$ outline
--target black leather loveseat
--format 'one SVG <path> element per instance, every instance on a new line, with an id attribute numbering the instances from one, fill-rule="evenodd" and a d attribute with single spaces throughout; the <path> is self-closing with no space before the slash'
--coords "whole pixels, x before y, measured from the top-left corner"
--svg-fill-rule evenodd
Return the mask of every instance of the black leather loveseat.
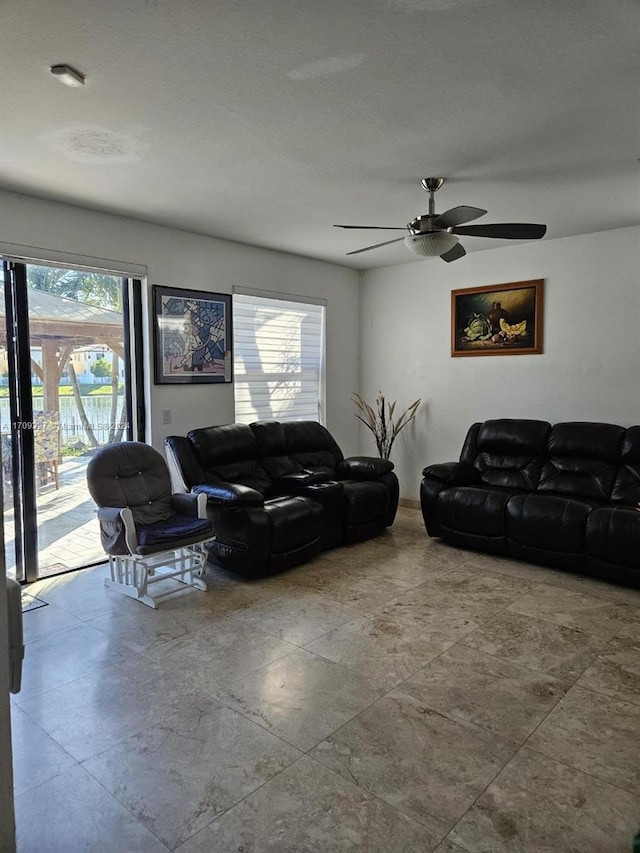
<path id="1" fill-rule="evenodd" d="M 601 576 L 622 582 L 640 584 L 640 514 L 636 511 L 640 496 L 640 426 L 626 428 L 606 423 L 574 422 L 551 425 L 543 421 L 502 419 L 473 424 L 468 433 L 458 462 L 425 467 L 421 487 L 421 505 L 427 533 L 454 545 Z"/>
<path id="2" fill-rule="evenodd" d="M 371 457 L 353 457 L 346 459 L 328 430 L 316 422 L 290 422 L 262 421 L 250 425 L 232 424 L 192 430 L 187 436 L 169 436 L 164 443 L 174 491 L 202 493 L 207 494 L 207 513 L 214 525 L 215 539 L 208 544 L 211 559 L 215 563 L 247 577 L 257 577 L 296 565 L 313 557 L 326 548 L 358 542 L 380 534 L 394 520 L 398 502 L 399 486 L 391 462 Z"/>

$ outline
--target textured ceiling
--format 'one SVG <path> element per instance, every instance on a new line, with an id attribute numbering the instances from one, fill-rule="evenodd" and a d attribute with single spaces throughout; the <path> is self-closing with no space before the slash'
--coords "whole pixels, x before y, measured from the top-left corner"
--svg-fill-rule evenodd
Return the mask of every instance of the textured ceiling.
<path id="1" fill-rule="evenodd" d="M 463 203 L 488 209 L 481 222 L 527 221 L 547 223 L 550 238 L 639 224 L 640 130 L 640 4 L 633 0 L 311 0 L 3 0 L 0 9 L 3 35 L 0 158 L 0 183 L 4 188 L 229 239 L 364 268 L 416 260 L 401 243 L 347 259 L 344 253 L 385 239 L 385 232 L 345 232 L 331 227 L 335 222 L 402 226 L 429 206 L 418 179 L 433 174 L 448 178 L 436 198 L 438 211 Z M 86 85 L 78 90 L 62 87 L 48 72 L 55 63 L 70 63 L 86 74 Z M 468 251 L 505 244 L 499 241 L 463 238 Z"/>

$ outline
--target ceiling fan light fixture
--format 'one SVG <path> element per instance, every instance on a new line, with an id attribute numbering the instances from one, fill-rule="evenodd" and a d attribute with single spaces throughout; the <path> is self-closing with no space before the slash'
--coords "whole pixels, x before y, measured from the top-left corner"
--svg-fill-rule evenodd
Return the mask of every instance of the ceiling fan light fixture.
<path id="1" fill-rule="evenodd" d="M 439 256 L 451 250 L 457 245 L 459 241 L 457 236 L 448 232 L 445 231 L 441 232 L 432 232 L 423 234 L 411 235 L 407 235 L 404 239 L 405 245 L 415 254 L 424 257 L 430 257 Z"/>

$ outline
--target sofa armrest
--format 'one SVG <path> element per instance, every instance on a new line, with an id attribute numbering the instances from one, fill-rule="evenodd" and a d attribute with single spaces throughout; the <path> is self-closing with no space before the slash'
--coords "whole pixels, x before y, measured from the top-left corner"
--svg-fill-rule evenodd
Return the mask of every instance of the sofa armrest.
<path id="1" fill-rule="evenodd" d="M 481 482 L 480 473 L 474 467 L 458 462 L 447 462 L 428 466 L 423 469 L 422 474 L 426 478 L 440 482 L 443 485 L 473 485 Z"/>
<path id="2" fill-rule="evenodd" d="M 261 493 L 249 487 L 225 482 L 202 485 L 195 486 L 192 490 L 194 494 L 202 494 L 206 495 L 208 503 L 231 508 L 244 507 L 262 507 L 264 504 L 264 499 Z"/>
<path id="3" fill-rule="evenodd" d="M 273 487 L 275 491 L 289 493 L 292 491 L 296 492 L 309 486 L 318 484 L 325 483 L 329 480 L 329 475 L 324 472 L 302 471 L 294 473 L 286 474 L 274 480 Z"/>
<path id="4" fill-rule="evenodd" d="M 394 467 L 393 463 L 389 460 L 385 460 L 375 457 L 358 456 L 344 459 L 337 464 L 336 471 L 338 477 L 343 479 L 348 478 L 359 480 L 372 480 L 377 478 L 392 471 Z"/>

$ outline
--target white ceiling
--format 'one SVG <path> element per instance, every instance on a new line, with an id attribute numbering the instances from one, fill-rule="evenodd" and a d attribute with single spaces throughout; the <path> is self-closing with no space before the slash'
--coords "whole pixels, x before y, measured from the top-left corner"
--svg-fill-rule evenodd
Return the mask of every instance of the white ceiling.
<path id="1" fill-rule="evenodd" d="M 0 185 L 8 189 L 211 235 L 364 268 L 416 260 L 401 243 L 346 259 L 345 252 L 395 237 L 393 232 L 340 231 L 332 223 L 402 226 L 429 206 L 418 179 L 437 174 L 448 180 L 437 196 L 437 212 L 462 203 L 488 209 L 481 222 L 546 222 L 548 239 L 640 224 L 640 71 L 640 3 L 633 0 L 187 0 L 2 0 Z M 87 75 L 82 89 L 63 88 L 48 72 L 55 63 L 70 63 Z M 463 238 L 467 251 L 504 245 L 502 241 Z"/>

